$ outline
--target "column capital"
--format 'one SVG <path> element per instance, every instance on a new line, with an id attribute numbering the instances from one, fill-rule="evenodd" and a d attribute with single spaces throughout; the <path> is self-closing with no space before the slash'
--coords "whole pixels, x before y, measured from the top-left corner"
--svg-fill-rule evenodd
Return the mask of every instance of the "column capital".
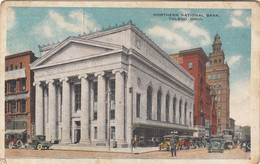
<path id="1" fill-rule="evenodd" d="M 60 82 L 64 82 L 62 81 L 68 82 L 69 80 L 69 78 L 67 77 L 66 77 L 59 79 Z"/>
<path id="2" fill-rule="evenodd" d="M 41 82 L 39 81 L 34 81 L 33 84 L 33 86 L 40 85 L 41 85 Z"/>
<path id="3" fill-rule="evenodd" d="M 100 75 L 103 76 L 105 75 L 105 72 L 103 71 L 98 72 L 94 73 L 94 76 L 97 77 Z"/>
<path id="4" fill-rule="evenodd" d="M 46 80 L 46 84 L 54 83 L 54 80 L 52 79 L 50 80 Z"/>
<path id="5" fill-rule="evenodd" d="M 87 79 L 88 77 L 88 75 L 86 74 L 80 74 L 82 75 L 78 75 L 78 79 L 83 79 L 81 78 Z"/>
<path id="6" fill-rule="evenodd" d="M 117 69 L 113 69 L 112 71 L 112 74 L 120 73 L 120 74 L 124 72 L 128 72 L 127 71 L 121 68 Z"/>

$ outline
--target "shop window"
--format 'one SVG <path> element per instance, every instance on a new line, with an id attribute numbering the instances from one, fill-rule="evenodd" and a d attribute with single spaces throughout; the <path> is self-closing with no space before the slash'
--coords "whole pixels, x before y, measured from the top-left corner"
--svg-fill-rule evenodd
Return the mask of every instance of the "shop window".
<path id="1" fill-rule="evenodd" d="M 111 139 L 113 139 L 114 141 L 115 137 L 115 127 L 113 125 L 111 128 Z"/>
<path id="2" fill-rule="evenodd" d="M 98 97 L 97 93 L 98 95 L 97 91 L 98 89 L 97 82 L 94 82 L 93 85 L 94 99 L 94 108 L 93 106 L 94 110 L 94 114 L 93 119 L 96 120 L 97 120 L 98 105 L 97 100 L 98 102 Z"/>
<path id="3" fill-rule="evenodd" d="M 98 131 L 97 133 L 97 127 L 94 127 L 94 139 L 97 139 L 97 135 Z"/>
<path id="4" fill-rule="evenodd" d="M 140 94 L 136 94 L 136 117 L 140 117 L 140 105 L 141 95 Z"/>
<path id="5" fill-rule="evenodd" d="M 193 68 L 193 64 L 194 63 L 190 62 L 188 64 L 189 69 L 192 69 Z"/>
<path id="6" fill-rule="evenodd" d="M 21 100 L 20 103 L 20 110 L 21 112 L 25 112 L 26 110 L 26 100 Z"/>
<path id="7" fill-rule="evenodd" d="M 26 89 L 26 79 L 24 78 L 20 80 L 20 85 L 21 91 L 25 91 Z"/>
<path id="8" fill-rule="evenodd" d="M 16 82 L 17 81 L 13 80 L 10 82 L 11 86 L 11 92 L 16 92 Z"/>
<path id="9" fill-rule="evenodd" d="M 162 92 L 159 90 L 157 93 L 157 120 L 160 121 L 161 121 L 161 98 Z"/>
<path id="10" fill-rule="evenodd" d="M 113 79 L 111 80 L 110 81 L 110 92 L 111 90 L 110 97 L 110 103 L 111 107 L 110 112 L 110 119 L 115 119 L 115 106 L 116 102 L 115 97 L 115 80 Z"/>
<path id="11" fill-rule="evenodd" d="M 150 85 L 147 89 L 147 119 L 152 119 L 152 91 L 153 93 L 152 88 Z"/>
<path id="12" fill-rule="evenodd" d="M 81 109 L 81 84 L 76 84 L 74 88 L 75 94 L 75 111 L 77 111 Z"/>

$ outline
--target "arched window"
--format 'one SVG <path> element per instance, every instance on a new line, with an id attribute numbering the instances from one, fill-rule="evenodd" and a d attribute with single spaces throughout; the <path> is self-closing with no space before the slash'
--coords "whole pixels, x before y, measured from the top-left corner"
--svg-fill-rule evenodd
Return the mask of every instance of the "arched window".
<path id="1" fill-rule="evenodd" d="M 169 122 L 169 94 L 167 94 L 166 97 L 166 122 Z"/>
<path id="2" fill-rule="evenodd" d="M 159 90 L 157 93 L 157 120 L 160 121 L 161 121 L 161 98 L 162 92 Z"/>
<path id="3" fill-rule="evenodd" d="M 184 124 L 187 125 L 187 102 L 185 103 L 184 116 Z"/>
<path id="4" fill-rule="evenodd" d="M 174 97 L 173 102 L 173 123 L 176 123 L 176 97 Z"/>
<path id="5" fill-rule="evenodd" d="M 180 100 L 179 103 L 179 124 L 181 124 L 182 120 L 182 115 L 181 111 L 183 110 L 181 110 L 182 104 L 182 100 Z"/>
<path id="6" fill-rule="evenodd" d="M 147 89 L 147 119 L 152 119 L 152 93 L 153 91 L 151 86 L 150 85 Z"/>

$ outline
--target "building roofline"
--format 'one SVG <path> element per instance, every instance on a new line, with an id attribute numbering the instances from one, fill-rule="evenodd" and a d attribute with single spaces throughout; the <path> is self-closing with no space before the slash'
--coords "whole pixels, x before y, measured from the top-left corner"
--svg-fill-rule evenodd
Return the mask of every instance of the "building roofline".
<path id="1" fill-rule="evenodd" d="M 23 56 L 28 55 L 33 55 L 34 57 L 34 53 L 31 51 L 24 51 L 26 52 L 22 52 L 18 53 L 5 56 L 5 59 L 10 59 Z"/>
<path id="2" fill-rule="evenodd" d="M 182 55 L 191 53 L 198 52 L 201 54 L 202 54 L 202 56 L 206 61 L 207 63 L 209 60 L 209 58 L 201 47 L 197 47 L 199 48 L 196 48 L 184 50 L 179 51 L 179 54 Z M 175 55 L 174 53 L 173 55 Z"/>

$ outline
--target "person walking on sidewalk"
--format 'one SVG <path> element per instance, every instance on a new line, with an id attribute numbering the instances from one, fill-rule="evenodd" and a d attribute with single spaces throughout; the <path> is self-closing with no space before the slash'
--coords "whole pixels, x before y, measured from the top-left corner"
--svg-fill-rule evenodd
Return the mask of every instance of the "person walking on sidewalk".
<path id="1" fill-rule="evenodd" d="M 175 156 L 176 156 L 176 146 L 177 142 L 175 138 L 174 139 L 174 135 L 170 140 L 171 154 L 172 158 L 173 156 L 173 151 Z"/>

